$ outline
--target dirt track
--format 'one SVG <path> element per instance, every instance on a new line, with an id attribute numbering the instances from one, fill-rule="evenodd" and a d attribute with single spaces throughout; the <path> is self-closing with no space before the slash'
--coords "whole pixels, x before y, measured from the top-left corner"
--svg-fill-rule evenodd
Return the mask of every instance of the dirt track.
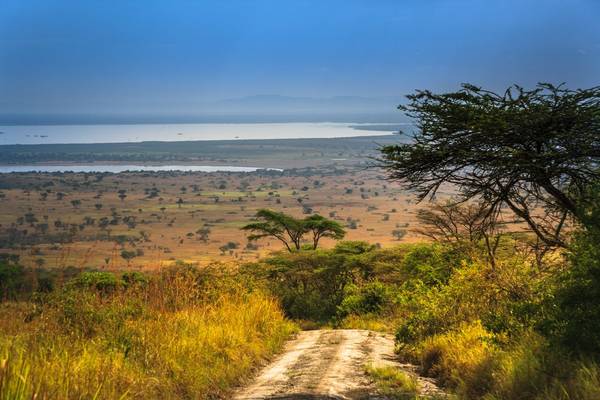
<path id="1" fill-rule="evenodd" d="M 273 400 L 294 399 L 298 400 L 321 399 L 384 399 L 376 391 L 364 368 L 367 363 L 376 366 L 394 365 L 413 374 L 415 367 L 399 363 L 394 353 L 394 342 L 392 336 L 365 330 L 316 330 L 300 332 L 295 339 L 288 342 L 283 353 L 263 369 L 252 383 L 239 391 L 234 398 L 238 400 L 251 400 L 266 399 Z M 443 394 L 430 379 L 418 378 L 423 396 Z"/>

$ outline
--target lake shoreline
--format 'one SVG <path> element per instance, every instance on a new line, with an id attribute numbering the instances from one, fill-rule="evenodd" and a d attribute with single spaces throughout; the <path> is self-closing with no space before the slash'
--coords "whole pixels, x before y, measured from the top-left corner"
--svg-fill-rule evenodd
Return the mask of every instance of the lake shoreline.
<path id="1" fill-rule="evenodd" d="M 0 165 L 0 174 L 23 173 L 105 173 L 144 172 L 156 173 L 163 172 L 201 172 L 205 173 L 220 172 L 247 173 L 251 172 L 264 171 L 283 172 L 285 169 L 279 168 L 248 166 L 214 165 L 195 165 L 167 164 L 157 165 L 129 164 L 125 163 L 117 164 L 103 163 L 87 164 L 61 164 L 31 165 Z"/>
<path id="2" fill-rule="evenodd" d="M 0 125 L 0 145 L 29 145 L 106 144 L 125 143 L 132 144 L 148 142 L 216 141 L 296 139 L 322 139 L 388 135 L 399 129 L 401 124 L 393 123 L 356 123 L 317 122 L 313 123 L 299 123 L 211 124 L 143 124 L 85 125 Z"/>

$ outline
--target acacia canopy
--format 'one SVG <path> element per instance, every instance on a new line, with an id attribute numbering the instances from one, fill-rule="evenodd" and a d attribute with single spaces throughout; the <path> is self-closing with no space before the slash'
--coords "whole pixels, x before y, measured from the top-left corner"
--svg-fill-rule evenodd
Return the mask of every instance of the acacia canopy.
<path id="1" fill-rule="evenodd" d="M 242 229 L 253 233 L 247 237 L 250 240 L 255 240 L 266 237 L 273 237 L 284 243 L 288 251 L 300 250 L 303 238 L 306 233 L 311 232 L 313 236 L 312 239 L 312 248 L 316 250 L 319 240 L 323 237 L 328 237 L 336 239 L 342 239 L 345 235 L 345 231 L 339 223 L 328 219 L 317 214 L 312 215 L 304 219 L 298 219 L 284 213 L 279 212 L 267 209 L 262 209 L 257 212 L 256 217 L 258 221 L 245 225 Z"/>
<path id="2" fill-rule="evenodd" d="M 420 91 L 408 96 L 409 103 L 398 107 L 417 122 L 411 143 L 383 146 L 380 162 L 391 180 L 399 180 L 405 188 L 416 192 L 420 200 L 435 196 L 442 185 L 451 184 L 457 189 L 459 201 L 478 200 L 488 205 L 490 219 L 498 216 L 500 208 L 507 207 L 520 219 L 526 222 L 530 228 L 547 246 L 567 246 L 561 231 L 570 219 L 577 219 L 581 199 L 592 182 L 600 178 L 598 163 L 600 159 L 600 87 L 582 90 L 568 90 L 561 85 L 539 84 L 533 91 L 514 86 L 499 94 L 465 83 L 462 90 L 453 93 L 435 94 L 429 91 Z"/>
<path id="3" fill-rule="evenodd" d="M 308 217 L 303 221 L 305 228 L 313 233 L 313 249 L 317 248 L 319 240 L 323 237 L 329 237 L 337 240 L 343 238 L 346 232 L 338 222 L 329 219 L 317 214 L 315 214 Z"/>

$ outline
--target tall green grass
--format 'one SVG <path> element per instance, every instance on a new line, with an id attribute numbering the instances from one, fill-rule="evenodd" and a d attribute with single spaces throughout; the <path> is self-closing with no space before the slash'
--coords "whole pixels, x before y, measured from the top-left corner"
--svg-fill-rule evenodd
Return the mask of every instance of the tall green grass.
<path id="1" fill-rule="evenodd" d="M 423 398 L 419 396 L 420 390 L 419 385 L 416 378 L 392 366 L 384 366 L 376 367 L 368 364 L 365 368 L 366 372 L 374 382 L 379 393 L 388 399 L 395 400 L 413 400 Z"/>

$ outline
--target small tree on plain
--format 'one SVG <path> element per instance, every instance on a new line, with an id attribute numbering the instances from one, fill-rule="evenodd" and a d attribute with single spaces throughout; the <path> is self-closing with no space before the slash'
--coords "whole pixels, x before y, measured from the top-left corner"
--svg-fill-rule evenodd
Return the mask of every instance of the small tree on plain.
<path id="1" fill-rule="evenodd" d="M 326 218 L 317 214 L 315 214 L 303 220 L 306 229 L 313 233 L 313 249 L 317 248 L 319 240 L 323 237 L 328 237 L 337 240 L 343 239 L 346 233 L 342 225 L 335 221 Z"/>
<path id="2" fill-rule="evenodd" d="M 273 237 L 280 241 L 284 244 L 288 251 L 296 250 L 300 250 L 302 237 L 306 233 L 306 229 L 302 221 L 283 213 L 266 209 L 262 209 L 257 212 L 256 218 L 260 221 L 248 224 L 242 228 L 242 230 L 254 232 L 248 236 L 248 240 L 255 240 L 266 237 Z"/>

